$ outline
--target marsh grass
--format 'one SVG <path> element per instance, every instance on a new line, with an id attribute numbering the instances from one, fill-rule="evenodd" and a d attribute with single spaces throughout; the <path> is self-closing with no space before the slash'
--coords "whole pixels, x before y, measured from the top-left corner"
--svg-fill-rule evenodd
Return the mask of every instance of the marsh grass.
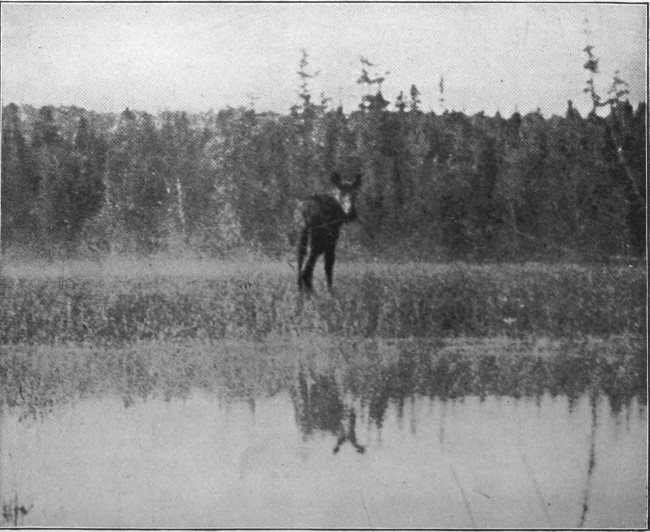
<path id="1" fill-rule="evenodd" d="M 317 284 L 318 293 L 311 298 L 298 296 L 293 273 L 286 264 L 269 262 L 126 262 L 122 263 L 49 265 L 41 270 L 27 267 L 5 266 L 0 281 L 1 344 L 113 343 L 142 341 L 243 339 L 260 340 L 273 336 L 290 337 L 313 334 L 350 338 L 435 338 L 461 336 L 488 337 L 503 335 L 516 338 L 528 335 L 563 337 L 581 335 L 646 334 L 646 274 L 642 268 L 603 266 L 546 265 L 393 264 L 343 264 L 337 268 L 333 296 Z"/>

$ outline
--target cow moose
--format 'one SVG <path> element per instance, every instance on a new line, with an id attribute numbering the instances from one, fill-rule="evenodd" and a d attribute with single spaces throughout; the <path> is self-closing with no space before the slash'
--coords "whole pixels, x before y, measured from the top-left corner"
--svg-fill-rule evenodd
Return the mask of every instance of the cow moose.
<path id="1" fill-rule="evenodd" d="M 297 252 L 298 274 L 298 287 L 301 292 L 313 292 L 313 272 L 316 261 L 320 255 L 324 255 L 324 263 L 327 286 L 331 293 L 332 287 L 336 245 L 342 225 L 354 221 L 357 217 L 355 205 L 356 196 L 361 184 L 361 174 L 356 175 L 352 182 L 344 182 L 339 174 L 335 172 L 331 174 L 331 183 L 335 186 L 330 193 L 313 195 L 306 199 L 300 201 L 294 213 L 294 229 L 298 232 Z"/>

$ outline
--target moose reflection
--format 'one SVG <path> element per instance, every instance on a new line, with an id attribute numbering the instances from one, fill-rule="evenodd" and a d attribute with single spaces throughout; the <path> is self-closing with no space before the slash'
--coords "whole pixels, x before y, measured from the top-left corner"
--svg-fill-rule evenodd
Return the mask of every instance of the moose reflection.
<path id="1" fill-rule="evenodd" d="M 357 442 L 356 429 L 356 413 L 353 406 L 344 404 L 341 390 L 333 374 L 320 374 L 312 371 L 306 372 L 301 370 L 298 375 L 296 385 L 290 390 L 296 416 L 296 420 L 305 438 L 318 430 L 326 432 L 330 432 L 336 436 L 336 443 L 333 449 L 334 454 L 338 453 L 342 445 L 349 442 L 358 453 L 365 453 L 366 447 Z"/>
<path id="2" fill-rule="evenodd" d="M 313 195 L 304 200 L 300 201 L 294 213 L 294 232 L 289 239 L 293 241 L 298 235 L 297 250 L 298 272 L 298 284 L 299 290 L 309 292 L 313 291 L 313 271 L 317 260 L 320 255 L 324 255 L 326 277 L 328 289 L 332 290 L 335 250 L 341 226 L 355 220 L 357 216 L 355 207 L 356 195 L 361 185 L 361 174 L 357 175 L 352 183 L 344 182 L 338 173 L 333 173 L 330 178 L 334 188 L 330 193 Z"/>
<path id="3" fill-rule="evenodd" d="M 570 412 L 586 393 L 602 395 L 608 399 L 612 412 L 616 414 L 630 407 L 634 397 L 638 397 L 642 405 L 647 403 L 644 353 L 617 362 L 588 354 L 558 354 L 552 357 L 511 355 L 488 353 L 474 356 L 458 353 L 432 354 L 422 350 L 403 350 L 390 362 L 378 366 L 370 361 L 379 359 L 379 353 L 357 353 L 357 358 L 366 358 L 367 362 L 350 365 L 342 371 L 333 367 L 323 370 L 303 368 L 295 375 L 289 387 L 297 424 L 305 439 L 317 431 L 329 432 L 337 438 L 332 452 L 337 453 L 348 441 L 358 453 L 363 453 L 366 447 L 357 440 L 356 426 L 357 416 L 362 417 L 371 425 L 381 430 L 390 407 L 395 407 L 398 419 L 404 418 L 404 404 L 419 397 L 427 397 L 447 402 L 474 396 L 483 402 L 490 396 L 519 398 L 524 397 L 533 398 L 539 406 L 547 393 L 550 397 L 565 396 Z M 418 420 L 412 419 L 413 431 Z M 354 408 L 353 404 L 360 404 L 361 410 Z"/>

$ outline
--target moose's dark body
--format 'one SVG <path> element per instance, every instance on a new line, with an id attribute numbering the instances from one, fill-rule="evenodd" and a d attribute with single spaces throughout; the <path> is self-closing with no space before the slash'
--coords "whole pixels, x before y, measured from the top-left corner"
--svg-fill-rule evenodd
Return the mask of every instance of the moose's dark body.
<path id="1" fill-rule="evenodd" d="M 298 231 L 297 253 L 298 269 L 298 285 L 300 290 L 309 292 L 313 291 L 313 271 L 317 260 L 320 255 L 324 255 L 326 280 L 330 292 L 332 288 L 336 246 L 340 233 L 341 226 L 356 219 L 355 197 L 361 183 L 361 176 L 357 175 L 353 183 L 344 183 L 338 174 L 334 173 L 331 178 L 335 188 L 330 194 L 322 194 L 314 195 L 300 202 L 294 214 L 294 223 Z"/>

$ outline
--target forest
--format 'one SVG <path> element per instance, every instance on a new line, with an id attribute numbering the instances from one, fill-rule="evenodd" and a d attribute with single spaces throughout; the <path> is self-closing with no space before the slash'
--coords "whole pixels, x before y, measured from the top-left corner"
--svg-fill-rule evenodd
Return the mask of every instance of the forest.
<path id="1" fill-rule="evenodd" d="M 585 261 L 646 256 L 646 105 L 642 102 L 635 110 L 621 92 L 607 102 L 608 115 L 595 112 L 598 102 L 592 86 L 593 111 L 583 118 L 569 100 L 564 116 L 544 117 L 539 111 L 508 116 L 425 111 L 415 84 L 393 102 L 386 101 L 376 80 L 359 78 L 368 88 L 357 109 L 347 114 L 322 95 L 317 103 L 308 88 L 305 54 L 299 72 L 303 81 L 296 105 L 286 114 L 256 111 L 253 105 L 197 113 L 166 111 L 154 114 L 126 109 L 119 115 L 77 108 L 7 104 L 2 113 L 2 251 L 52 259 L 161 252 L 199 257 L 224 257 L 246 249 L 276 258 L 289 251 L 286 238 L 293 200 L 327 189 L 330 172 L 364 175 L 357 207 L 359 222 L 349 226 L 341 243 L 346 257 L 407 258 L 413 260 L 556 260 Z"/>

